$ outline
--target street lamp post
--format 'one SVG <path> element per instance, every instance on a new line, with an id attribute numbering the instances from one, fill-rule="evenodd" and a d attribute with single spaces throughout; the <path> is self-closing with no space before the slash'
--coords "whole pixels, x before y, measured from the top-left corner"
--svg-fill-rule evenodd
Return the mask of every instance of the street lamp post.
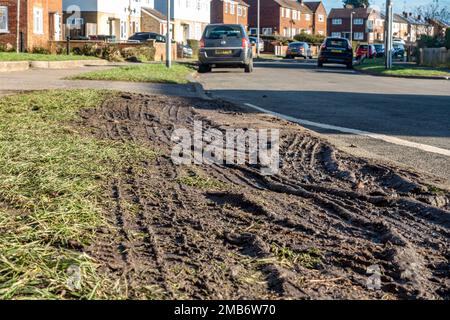
<path id="1" fill-rule="evenodd" d="M 166 66 L 167 68 L 171 68 L 171 63 L 172 65 L 171 58 L 171 30 L 170 32 L 171 26 L 171 0 L 167 0 L 167 23 L 166 42 Z"/>
<path id="2" fill-rule="evenodd" d="M 386 69 L 391 69 L 392 67 L 392 61 L 393 39 L 393 1 L 391 0 L 387 0 L 386 5 L 386 10 L 385 33 L 385 53 L 386 51 L 385 59 L 385 63 Z"/>
<path id="3" fill-rule="evenodd" d="M 260 47 L 259 42 L 260 44 L 260 0 L 258 0 L 257 5 L 257 55 L 258 59 L 260 55 Z"/>

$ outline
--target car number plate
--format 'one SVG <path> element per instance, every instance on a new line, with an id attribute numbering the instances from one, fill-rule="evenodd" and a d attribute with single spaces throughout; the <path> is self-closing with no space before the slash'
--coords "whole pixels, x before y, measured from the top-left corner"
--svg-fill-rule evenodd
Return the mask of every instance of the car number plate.
<path id="1" fill-rule="evenodd" d="M 232 50 L 217 50 L 214 52 L 218 55 L 230 55 L 232 54 Z"/>
<path id="2" fill-rule="evenodd" d="M 334 53 L 342 53 L 342 50 L 330 50 Z"/>

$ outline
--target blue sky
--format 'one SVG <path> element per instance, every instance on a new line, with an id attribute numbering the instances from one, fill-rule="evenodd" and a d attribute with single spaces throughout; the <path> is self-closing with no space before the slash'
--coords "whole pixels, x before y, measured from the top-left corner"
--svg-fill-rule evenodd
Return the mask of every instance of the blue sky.
<path id="1" fill-rule="evenodd" d="M 417 6 L 421 5 L 425 5 L 432 2 L 432 0 L 393 0 L 396 12 L 400 12 L 404 11 L 405 4 L 406 2 L 406 7 L 407 11 L 412 11 Z M 342 7 L 342 0 L 323 0 L 328 12 L 332 8 Z M 386 0 L 371 0 L 371 4 L 377 5 L 381 7 L 386 4 Z M 439 0 L 440 4 L 443 6 L 448 6 L 450 9 L 450 0 Z"/>

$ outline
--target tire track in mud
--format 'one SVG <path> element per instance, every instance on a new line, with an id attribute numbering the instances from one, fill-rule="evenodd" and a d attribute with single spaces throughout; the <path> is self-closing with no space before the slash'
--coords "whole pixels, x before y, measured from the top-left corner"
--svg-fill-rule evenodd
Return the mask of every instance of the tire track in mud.
<path id="1" fill-rule="evenodd" d="M 101 108 L 83 111 L 81 125 L 89 127 L 98 137 L 143 144 L 161 153 L 152 164 L 130 163 L 129 168 L 114 185 L 113 199 L 118 198 L 116 208 L 111 211 L 117 225 L 117 233 L 109 235 L 118 248 L 116 255 L 109 255 L 106 259 L 116 259 L 122 244 L 127 254 L 119 264 L 123 270 L 133 270 L 127 276 L 131 296 L 141 296 L 142 282 L 155 289 L 160 297 L 233 299 L 238 298 L 383 298 L 449 298 L 449 223 L 448 191 L 430 189 L 423 175 L 348 156 L 306 130 L 279 120 L 269 119 L 220 101 L 215 102 L 184 98 L 125 94 L 117 98 L 107 100 Z M 192 128 L 194 120 L 203 121 L 203 130 L 216 129 L 258 127 L 281 128 L 280 154 L 282 166 L 279 175 L 263 177 L 256 167 L 247 165 L 198 165 L 191 168 L 176 166 L 170 161 L 171 135 L 176 128 Z M 366 288 L 367 268 L 375 264 L 381 266 L 383 287 L 378 291 L 371 291 Z M 182 177 L 192 170 L 199 173 L 197 179 L 212 178 L 221 183 L 219 189 L 181 183 Z M 121 202 L 130 203 L 135 215 L 129 214 Z M 297 259 L 320 261 L 314 267 Z M 133 239 L 133 232 L 143 233 L 141 238 Z M 310 250 L 321 252 L 317 257 L 309 255 Z"/>

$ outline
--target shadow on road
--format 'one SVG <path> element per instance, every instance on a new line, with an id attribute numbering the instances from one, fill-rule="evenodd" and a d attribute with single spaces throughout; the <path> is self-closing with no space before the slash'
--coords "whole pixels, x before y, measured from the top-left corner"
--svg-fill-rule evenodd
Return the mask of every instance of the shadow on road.
<path id="1" fill-rule="evenodd" d="M 332 125 L 389 135 L 424 137 L 450 137 L 450 96 L 402 94 L 373 94 L 367 93 L 345 92 L 299 91 L 263 90 L 209 90 L 208 94 L 242 104 L 250 103 L 270 111 L 297 118 Z M 257 112 L 250 108 L 247 112 Z"/>

